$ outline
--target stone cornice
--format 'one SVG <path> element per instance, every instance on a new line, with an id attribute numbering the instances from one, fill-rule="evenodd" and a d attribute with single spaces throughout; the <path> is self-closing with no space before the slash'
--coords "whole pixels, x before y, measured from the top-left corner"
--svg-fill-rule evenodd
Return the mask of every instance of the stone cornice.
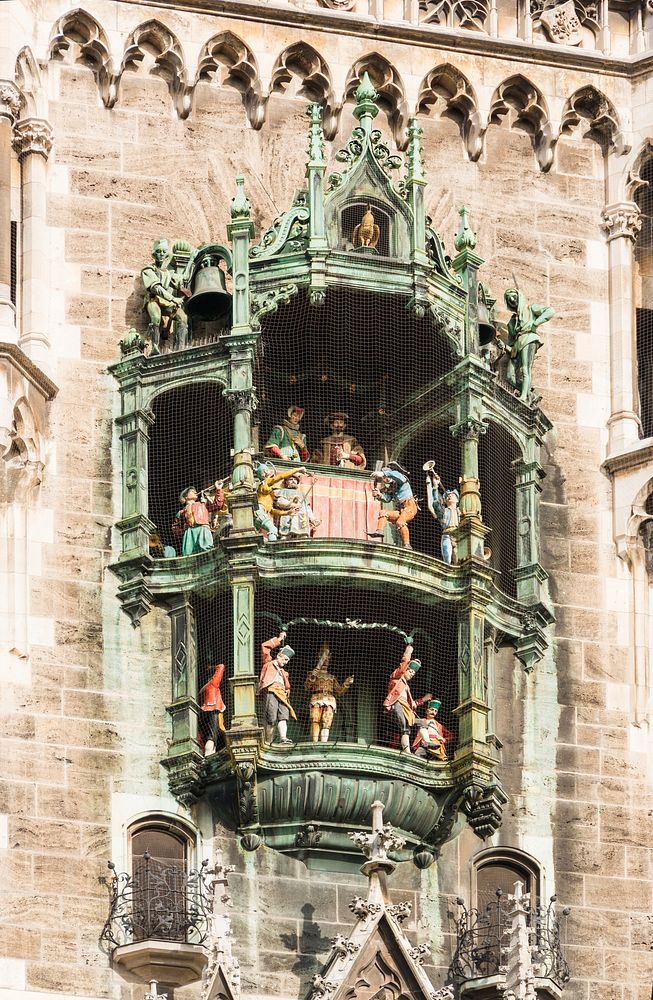
<path id="1" fill-rule="evenodd" d="M 42 370 L 15 344 L 0 341 L 0 361 L 5 359 L 36 388 L 47 401 L 52 400 L 58 393 L 58 386 L 48 378 Z"/>
<path id="2" fill-rule="evenodd" d="M 540 64 L 554 68 L 564 68 L 606 76 L 631 78 L 653 72 L 653 52 L 624 57 L 614 57 L 597 50 L 583 50 L 559 45 L 528 43 L 520 39 L 483 35 L 462 29 L 449 29 L 428 24 L 382 23 L 373 18 L 319 7 L 303 10 L 281 5 L 277 7 L 248 0 L 121 0 L 122 3 L 165 10 L 173 9 L 219 16 L 237 20 L 263 21 L 284 27 L 313 28 L 345 35 L 423 46 L 431 49 L 483 55 L 503 61 Z"/>
<path id="3" fill-rule="evenodd" d="M 636 443 L 626 451 L 608 456 L 601 466 L 602 471 L 611 478 L 619 473 L 637 468 L 643 465 L 649 465 L 653 463 L 653 438 L 645 438 Z"/>

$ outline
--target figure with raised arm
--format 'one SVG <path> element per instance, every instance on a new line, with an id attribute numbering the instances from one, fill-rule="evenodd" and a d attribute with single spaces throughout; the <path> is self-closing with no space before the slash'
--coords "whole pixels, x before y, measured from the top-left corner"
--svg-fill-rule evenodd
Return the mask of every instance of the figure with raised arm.
<path id="1" fill-rule="evenodd" d="M 409 480 L 407 471 L 396 462 L 392 461 L 380 470 L 372 473 L 372 495 L 377 499 L 385 503 L 392 503 L 395 509 L 390 511 L 383 508 L 379 514 L 376 530 L 367 534 L 370 537 L 383 539 L 386 522 L 394 524 L 397 529 L 404 548 L 411 549 L 408 524 L 416 516 L 418 509 Z"/>
<path id="2" fill-rule="evenodd" d="M 222 509 L 224 505 L 224 496 L 223 481 L 216 481 L 213 488 L 215 492 L 213 499 L 209 499 L 192 486 L 183 491 L 180 497 L 181 508 L 173 521 L 171 529 L 173 536 L 182 538 L 182 556 L 190 555 L 209 550 L 213 547 L 214 541 L 210 526 L 210 515 Z"/>
<path id="3" fill-rule="evenodd" d="M 321 742 L 326 743 L 329 739 L 330 730 L 337 707 L 336 696 L 341 697 L 347 692 L 354 681 L 353 675 L 349 676 L 341 683 L 329 671 L 331 652 L 327 643 L 323 643 L 319 651 L 317 663 L 314 668 L 307 676 L 305 682 L 305 690 L 311 694 L 309 710 L 310 716 L 311 739 L 313 743 Z"/>
<path id="4" fill-rule="evenodd" d="M 400 736 L 400 751 L 406 753 L 410 753 L 410 732 L 416 721 L 416 709 L 421 705 L 431 700 L 433 694 L 429 693 L 417 700 L 413 699 L 409 684 L 422 665 L 420 660 L 412 658 L 413 648 L 412 644 L 407 644 L 402 659 L 399 665 L 390 676 L 388 683 L 387 695 L 383 703 L 385 710 L 391 714 L 394 727 Z"/>
<path id="5" fill-rule="evenodd" d="M 278 474 L 271 463 L 258 463 L 253 467 L 258 481 L 257 490 L 257 508 L 254 515 L 254 524 L 259 531 L 265 532 L 268 541 L 277 541 L 279 536 L 278 527 L 275 519 L 293 510 L 293 505 L 281 497 L 276 496 L 280 491 L 276 488 L 279 484 L 305 473 L 305 468 L 286 470 Z"/>
<path id="6" fill-rule="evenodd" d="M 443 561 L 448 564 L 456 562 L 456 552 L 457 548 L 456 531 L 460 522 L 460 516 L 458 507 L 460 496 L 459 491 L 455 489 L 449 489 L 441 491 L 441 477 L 430 467 L 427 471 L 426 485 L 427 497 L 427 507 L 433 518 L 439 522 L 442 531 L 441 540 L 441 553 Z"/>
<path id="7" fill-rule="evenodd" d="M 290 646 L 285 645 L 286 633 L 282 631 L 279 635 L 263 643 L 261 649 L 261 670 L 257 694 L 261 696 L 265 695 L 265 743 L 272 744 L 276 726 L 280 744 L 292 744 L 287 735 L 288 719 L 298 719 L 289 699 L 291 687 L 288 671 L 285 669 L 294 655 L 294 651 Z"/>
<path id="8" fill-rule="evenodd" d="M 539 333 L 539 327 L 553 317 L 555 313 L 552 307 L 543 305 L 528 305 L 522 292 L 515 288 L 509 288 L 504 295 L 505 304 L 512 314 L 507 326 L 508 334 L 507 344 L 508 362 L 506 373 L 507 382 L 519 390 L 519 398 L 529 403 L 532 393 L 532 369 L 535 356 L 543 341 Z"/>

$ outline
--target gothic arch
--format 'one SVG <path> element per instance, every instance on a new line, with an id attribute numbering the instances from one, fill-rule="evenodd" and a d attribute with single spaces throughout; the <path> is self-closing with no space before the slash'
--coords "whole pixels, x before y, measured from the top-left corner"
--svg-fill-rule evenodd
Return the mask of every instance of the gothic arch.
<path id="1" fill-rule="evenodd" d="M 488 124 L 498 124 L 513 110 L 516 114 L 512 125 L 523 127 L 530 135 L 540 169 L 547 172 L 552 166 L 555 141 L 547 104 L 544 96 L 537 86 L 521 74 L 515 74 L 499 84 L 492 97 L 488 120 Z"/>
<path id="2" fill-rule="evenodd" d="M 470 82 L 464 74 L 453 65 L 447 63 L 437 66 L 426 74 L 420 86 L 416 110 L 417 114 L 429 114 L 431 106 L 443 102 L 445 106 L 442 113 L 454 119 L 458 124 L 468 157 L 474 162 L 481 156 L 483 145 L 483 132 L 476 94 Z"/>
<path id="3" fill-rule="evenodd" d="M 206 81 L 218 78 L 221 85 L 234 87 L 241 95 L 251 127 L 259 130 L 265 120 L 265 102 L 261 96 L 260 76 L 257 61 L 252 51 L 245 42 L 232 32 L 227 30 L 213 37 L 206 42 L 200 53 L 195 82 Z"/>
<path id="4" fill-rule="evenodd" d="M 133 30 L 126 42 L 121 65 L 120 76 L 127 71 L 137 71 L 148 53 L 154 57 L 154 64 L 151 70 L 152 74 L 159 76 L 166 81 L 176 111 L 180 118 L 185 119 L 189 114 L 191 107 L 192 88 L 187 85 L 185 63 L 181 44 L 176 36 L 166 25 L 154 18 L 143 23 Z"/>
<path id="5" fill-rule="evenodd" d="M 330 70 L 324 58 L 307 42 L 296 42 L 285 49 L 276 60 L 271 76 L 270 93 L 284 93 L 293 76 L 299 78 L 301 84 L 298 94 L 312 102 L 320 103 L 324 109 L 323 115 L 324 129 L 327 140 L 333 139 L 337 128 L 337 120 L 334 114 L 334 97 Z"/>
<path id="6" fill-rule="evenodd" d="M 16 83 L 21 92 L 23 103 L 21 114 L 27 117 L 45 117 L 45 110 L 43 106 L 42 84 L 41 73 L 37 62 L 30 47 L 25 45 L 18 54 L 15 67 L 15 75 Z"/>
<path id="7" fill-rule="evenodd" d="M 626 175 L 625 196 L 628 200 L 635 201 L 638 193 L 643 189 L 649 186 L 649 179 L 641 175 L 646 172 L 646 170 L 653 159 L 653 139 L 647 137 L 642 144 Z"/>
<path id="8" fill-rule="evenodd" d="M 619 116 L 612 102 L 600 91 L 591 84 L 580 88 L 569 97 L 564 107 L 561 120 L 560 135 L 569 133 L 584 121 L 589 126 L 584 136 L 597 142 L 606 153 L 613 151 L 617 156 L 629 152 L 630 146 L 626 145 Z"/>
<path id="9" fill-rule="evenodd" d="M 84 65 L 92 69 L 104 104 L 108 108 L 113 108 L 117 98 L 117 80 L 113 70 L 113 66 L 108 39 L 104 30 L 93 16 L 81 8 L 76 8 L 63 15 L 56 21 L 52 31 L 49 49 L 50 59 L 62 60 L 67 56 L 74 62 Z"/>
<path id="10" fill-rule="evenodd" d="M 379 105 L 385 107 L 396 144 L 401 149 L 406 148 L 407 138 L 405 133 L 408 114 L 404 84 L 396 68 L 383 56 L 376 51 L 365 55 L 355 62 L 349 71 L 345 88 L 344 100 L 352 98 L 360 82 L 362 76 L 366 71 L 380 98 Z"/>

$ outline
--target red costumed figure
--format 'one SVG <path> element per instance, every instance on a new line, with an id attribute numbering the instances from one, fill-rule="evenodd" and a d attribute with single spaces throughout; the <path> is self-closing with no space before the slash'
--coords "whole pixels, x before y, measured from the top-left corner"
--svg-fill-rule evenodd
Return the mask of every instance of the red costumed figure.
<path id="1" fill-rule="evenodd" d="M 447 761 L 446 744 L 454 740 L 454 735 L 443 725 L 435 720 L 441 704 L 439 698 L 429 701 L 424 713 L 424 718 L 417 719 L 418 731 L 411 748 L 416 755 L 427 759 Z"/>
<path id="2" fill-rule="evenodd" d="M 416 701 L 413 697 L 409 687 L 409 683 L 421 667 L 421 661 L 411 659 L 413 646 L 409 644 L 405 649 L 400 665 L 389 677 L 387 696 L 383 703 L 385 709 L 392 714 L 393 721 L 396 729 L 400 735 L 400 746 L 402 752 L 410 753 L 410 731 L 416 720 L 416 708 L 432 698 L 431 692 Z"/>
<path id="3" fill-rule="evenodd" d="M 216 666 L 210 679 L 201 689 L 199 693 L 199 700 L 203 724 L 202 729 L 208 734 L 205 745 L 205 756 L 209 756 L 215 752 L 218 733 L 219 730 L 224 732 L 224 718 L 225 704 L 221 692 L 221 682 L 225 669 L 225 665 L 221 663 Z"/>

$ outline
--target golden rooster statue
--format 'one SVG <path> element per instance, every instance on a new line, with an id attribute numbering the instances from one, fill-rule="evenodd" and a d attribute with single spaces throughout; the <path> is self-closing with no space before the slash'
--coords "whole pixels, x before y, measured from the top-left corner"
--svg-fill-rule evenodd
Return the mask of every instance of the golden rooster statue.
<path id="1" fill-rule="evenodd" d="M 380 234 L 379 226 L 375 223 L 373 212 L 369 203 L 360 223 L 355 228 L 353 234 L 353 243 L 354 247 L 368 247 L 375 248 L 379 240 Z"/>

